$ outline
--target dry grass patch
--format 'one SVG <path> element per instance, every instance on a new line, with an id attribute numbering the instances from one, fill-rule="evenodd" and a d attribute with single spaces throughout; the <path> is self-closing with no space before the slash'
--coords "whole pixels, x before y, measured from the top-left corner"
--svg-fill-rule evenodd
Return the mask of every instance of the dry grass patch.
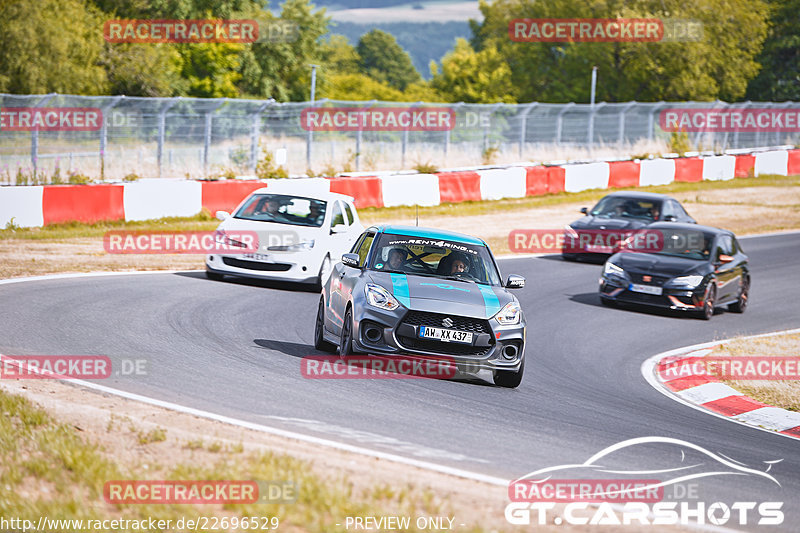
<path id="1" fill-rule="evenodd" d="M 800 362 L 800 333 L 786 335 L 748 339 L 740 339 L 732 341 L 715 350 L 708 357 L 723 356 L 744 357 L 748 356 L 757 357 L 796 357 Z M 770 405 L 794 411 L 800 411 L 800 380 L 732 380 L 723 382 L 754 399 Z"/>

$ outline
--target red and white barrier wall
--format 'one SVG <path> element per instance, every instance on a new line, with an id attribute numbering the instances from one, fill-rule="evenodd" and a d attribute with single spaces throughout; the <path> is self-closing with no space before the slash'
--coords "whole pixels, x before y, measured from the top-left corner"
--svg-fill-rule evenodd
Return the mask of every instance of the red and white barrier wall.
<path id="1" fill-rule="evenodd" d="M 429 174 L 399 174 L 395 175 L 300 179 L 199 181 L 176 179 L 146 179 L 124 184 L 15 186 L 0 187 L 0 229 L 12 221 L 20 227 L 35 227 L 71 221 L 92 222 L 107 220 L 145 220 L 172 216 L 181 217 L 197 215 L 204 207 L 213 213 L 219 210 L 231 210 L 250 192 L 261 187 L 298 194 L 331 191 L 355 197 L 357 207 L 383 207 L 407 205 L 433 206 L 444 203 L 534 196 L 565 191 L 576 192 L 591 189 L 622 188 L 708 180 L 726 180 L 767 174 L 800 175 L 800 150 L 788 149 L 743 154 L 632 161 L 596 162 L 470 170 Z"/>

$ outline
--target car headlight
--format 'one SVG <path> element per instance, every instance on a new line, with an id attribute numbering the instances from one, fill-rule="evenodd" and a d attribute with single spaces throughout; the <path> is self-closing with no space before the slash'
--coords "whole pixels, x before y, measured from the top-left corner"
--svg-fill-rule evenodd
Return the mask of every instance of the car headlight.
<path id="1" fill-rule="evenodd" d="M 310 240 L 308 241 L 304 241 L 296 244 L 290 245 L 284 245 L 270 246 L 266 249 L 269 251 L 296 252 L 312 249 L 315 243 L 315 240 Z"/>
<path id="2" fill-rule="evenodd" d="M 564 232 L 566 237 L 568 237 L 572 239 L 578 239 L 579 235 L 575 229 L 570 226 L 572 225 L 567 224 L 564 228 Z"/>
<path id="3" fill-rule="evenodd" d="M 512 301 L 503 307 L 495 316 L 499 323 L 503 325 L 514 325 L 520 323 L 522 312 L 520 305 L 516 302 Z"/>
<path id="4" fill-rule="evenodd" d="M 670 282 L 671 285 L 675 285 L 693 288 L 699 285 L 702 281 L 704 277 L 700 275 L 690 275 L 688 276 L 683 276 L 672 279 Z"/>
<path id="5" fill-rule="evenodd" d="M 231 247 L 248 248 L 248 245 L 245 244 L 228 236 L 222 231 L 218 231 L 215 235 L 215 242 L 219 245 L 225 247 Z"/>
<path id="6" fill-rule="evenodd" d="M 622 268 L 611 262 L 607 261 L 604 267 L 603 274 L 607 276 L 611 275 L 615 275 L 620 277 L 624 277 L 626 276 L 625 272 Z"/>
<path id="7" fill-rule="evenodd" d="M 399 302 L 384 288 L 375 284 L 369 283 L 365 285 L 365 293 L 367 301 L 369 304 L 375 307 L 391 311 L 400 306 Z"/>

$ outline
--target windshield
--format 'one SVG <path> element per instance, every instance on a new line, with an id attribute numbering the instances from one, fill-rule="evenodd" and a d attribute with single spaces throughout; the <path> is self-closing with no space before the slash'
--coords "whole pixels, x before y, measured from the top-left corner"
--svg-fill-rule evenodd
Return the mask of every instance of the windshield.
<path id="1" fill-rule="evenodd" d="M 240 219 L 260 221 L 291 225 L 321 227 L 325 218 L 327 203 L 321 200 L 277 194 L 260 194 L 252 196 L 233 216 Z"/>
<path id="2" fill-rule="evenodd" d="M 664 255 L 706 261 L 711 256 L 715 235 L 697 230 L 673 229 L 658 228 L 660 229 L 649 229 L 641 234 L 644 239 L 630 239 L 627 246 L 628 251 L 645 251 L 659 255 Z"/>
<path id="3" fill-rule="evenodd" d="M 616 196 L 606 196 L 589 212 L 592 216 L 604 218 L 632 218 L 644 220 L 654 221 L 659 219 L 661 208 L 661 202 L 636 198 Z"/>
<path id="4" fill-rule="evenodd" d="M 445 240 L 389 234 L 382 234 L 379 240 L 369 268 L 376 271 L 393 272 L 436 277 L 492 285 L 500 285 L 500 278 L 488 248 L 484 246 Z"/>

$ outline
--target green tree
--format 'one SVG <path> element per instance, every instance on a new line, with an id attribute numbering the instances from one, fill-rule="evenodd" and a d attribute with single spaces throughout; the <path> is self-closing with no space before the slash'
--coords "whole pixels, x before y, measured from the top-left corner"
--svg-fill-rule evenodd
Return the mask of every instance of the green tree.
<path id="1" fill-rule="evenodd" d="M 181 46 L 179 50 L 182 60 L 182 77 L 187 83 L 186 96 L 215 98 L 224 97 L 237 97 L 239 93 L 236 84 L 242 76 L 238 71 L 240 64 L 240 57 L 245 45 L 226 43 L 201 43 Z"/>
<path id="2" fill-rule="evenodd" d="M 346 74 L 359 73 L 360 63 L 361 59 L 353 46 L 349 44 L 348 39 L 342 35 L 332 34 L 327 40 L 323 41 L 320 51 L 325 72 L 341 74 Z"/>
<path id="3" fill-rule="evenodd" d="M 481 103 L 515 103 L 511 83 L 512 73 L 510 68 L 495 46 L 488 46 L 479 52 L 475 51 L 465 39 L 458 39 L 454 50 L 442 59 L 441 73 L 433 62 L 431 68 L 434 75 L 430 85 L 449 102 Z"/>
<path id="4" fill-rule="evenodd" d="M 482 0 L 480 6 L 485 21 L 473 24 L 473 44 L 479 52 L 494 45 L 512 71 L 512 92 L 518 101 L 585 102 L 589 101 L 591 68 L 597 65 L 599 77 L 597 99 L 603 101 L 712 100 L 717 98 L 732 101 L 744 96 L 748 81 L 756 75 L 758 68 L 755 58 L 765 37 L 767 9 L 763 0 L 697 0 L 688 5 L 681 0 L 636 0 L 623 2 L 619 0 L 597 0 L 591 3 L 580 3 L 569 0 L 496 0 L 490 4 Z M 509 21 L 518 18 L 619 18 L 693 19 L 703 23 L 704 37 L 697 42 L 532 43 L 511 41 L 508 32 Z"/>
<path id="5" fill-rule="evenodd" d="M 414 67 L 409 56 L 397 43 L 393 36 L 385 32 L 376 29 L 362 36 L 357 46 L 357 51 L 361 61 L 361 72 L 375 79 L 386 83 L 396 89 L 403 91 L 410 84 L 421 81 L 421 75 Z"/>
<path id="6" fill-rule="evenodd" d="M 363 74 L 334 74 L 327 77 L 325 85 L 321 89 L 319 97 L 327 98 L 335 100 L 352 100 L 356 101 L 363 100 L 404 101 L 404 94 L 385 83 L 376 80 Z"/>
<path id="7" fill-rule="evenodd" d="M 165 44 L 107 43 L 100 62 L 106 71 L 110 86 L 110 94 L 122 94 L 130 96 L 148 96 L 152 97 L 188 94 L 189 87 L 185 79 L 181 77 L 183 58 L 176 48 Z"/>
<path id="8" fill-rule="evenodd" d="M 750 83 L 747 90 L 747 98 L 760 101 L 767 100 L 800 100 L 800 16 L 800 0 L 772 0 L 771 6 L 770 29 L 762 50 L 757 59 L 761 66 L 761 71 Z"/>
<path id="9" fill-rule="evenodd" d="M 87 7 L 82 0 L 42 0 L 34 3 L 24 0 L 1 0 L 0 8 L 0 91 L 20 94 L 56 92 L 93 95 L 106 93 L 108 86 L 106 74 L 99 62 L 103 48 L 102 27 L 103 16 L 95 7 Z"/>

